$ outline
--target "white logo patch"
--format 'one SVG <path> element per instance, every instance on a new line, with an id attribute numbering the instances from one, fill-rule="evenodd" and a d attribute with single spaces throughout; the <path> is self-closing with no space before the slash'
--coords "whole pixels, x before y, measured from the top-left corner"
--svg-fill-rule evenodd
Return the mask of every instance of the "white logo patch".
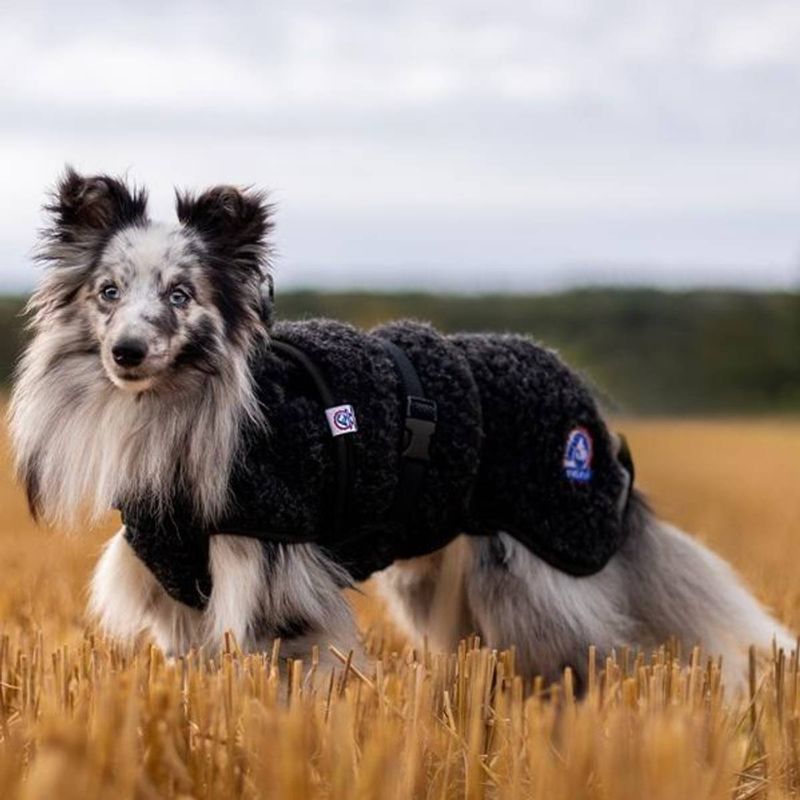
<path id="1" fill-rule="evenodd" d="M 335 437 L 346 434 L 354 433 L 358 431 L 355 413 L 352 405 L 347 404 L 329 408 L 325 410 L 326 417 L 332 434 Z"/>

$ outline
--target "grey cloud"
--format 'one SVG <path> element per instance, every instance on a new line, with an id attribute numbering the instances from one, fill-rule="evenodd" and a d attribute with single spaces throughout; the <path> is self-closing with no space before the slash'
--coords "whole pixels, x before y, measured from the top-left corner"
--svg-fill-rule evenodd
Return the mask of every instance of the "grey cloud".
<path id="1" fill-rule="evenodd" d="M 800 32 L 800 9 L 779 0 L 753 4 L 736 0 L 571 3 L 457 2 L 251 4 L 157 3 L 33 3 L 0 13 L 0 164 L 7 182 L 0 213 L 4 281 L 25 282 L 30 274 L 21 257 L 32 241 L 42 189 L 67 159 L 88 170 L 124 171 L 153 185 L 156 210 L 169 214 L 170 186 L 233 180 L 274 186 L 281 206 L 281 272 L 288 282 L 323 283 L 409 283 L 463 288 L 487 281 L 529 289 L 563 279 L 790 284 L 797 277 L 799 189 L 798 170 L 800 54 L 794 44 Z"/>

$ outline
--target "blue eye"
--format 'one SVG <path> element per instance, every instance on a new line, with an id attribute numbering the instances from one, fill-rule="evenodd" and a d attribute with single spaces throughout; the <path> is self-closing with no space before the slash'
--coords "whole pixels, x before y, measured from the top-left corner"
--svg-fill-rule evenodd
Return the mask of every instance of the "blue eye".
<path id="1" fill-rule="evenodd" d="M 113 284 L 108 284 L 101 289 L 100 296 L 105 300 L 109 302 L 114 302 L 120 299 L 121 293 L 118 287 Z"/>
<path id="2" fill-rule="evenodd" d="M 190 299 L 188 293 L 181 289 L 173 289 L 169 296 L 169 301 L 171 305 L 180 308 L 186 306 Z"/>

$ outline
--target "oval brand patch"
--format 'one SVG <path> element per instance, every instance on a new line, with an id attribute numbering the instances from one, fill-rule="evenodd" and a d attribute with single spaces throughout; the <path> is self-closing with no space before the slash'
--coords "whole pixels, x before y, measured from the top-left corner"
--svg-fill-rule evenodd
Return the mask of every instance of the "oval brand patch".
<path id="1" fill-rule="evenodd" d="M 591 480 L 592 474 L 593 443 L 591 435 L 586 429 L 581 427 L 572 429 L 567 438 L 563 462 L 564 471 L 567 478 L 574 481 L 585 482 Z"/>

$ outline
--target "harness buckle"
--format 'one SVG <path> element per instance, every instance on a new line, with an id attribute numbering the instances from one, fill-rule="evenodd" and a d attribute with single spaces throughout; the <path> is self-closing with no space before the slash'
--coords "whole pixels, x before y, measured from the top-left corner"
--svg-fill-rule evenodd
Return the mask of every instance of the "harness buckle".
<path id="1" fill-rule="evenodd" d="M 436 430 L 437 414 L 437 405 L 435 401 L 418 396 L 408 395 L 406 406 L 405 431 L 405 445 L 402 455 L 406 458 L 424 461 L 430 461 L 430 442 Z"/>

